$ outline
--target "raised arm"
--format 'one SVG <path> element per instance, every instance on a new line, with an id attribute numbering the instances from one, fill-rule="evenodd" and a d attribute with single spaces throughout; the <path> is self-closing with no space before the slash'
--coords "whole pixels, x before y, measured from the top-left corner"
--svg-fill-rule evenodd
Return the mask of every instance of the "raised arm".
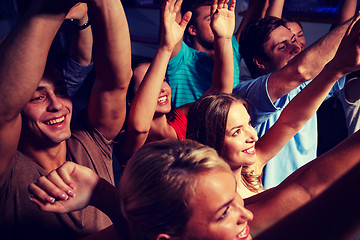
<path id="1" fill-rule="evenodd" d="M 71 19 L 73 26 L 73 33 L 72 40 L 69 53 L 65 62 L 64 66 L 62 70 L 63 77 L 67 87 L 68 93 L 71 98 L 75 96 L 84 83 L 85 80 L 93 68 L 92 61 L 92 53 L 93 39 L 90 20 L 89 20 L 87 12 L 88 10 L 86 3 L 79 3 L 70 10 L 65 19 Z"/>
<path id="2" fill-rule="evenodd" d="M 336 16 L 335 23 L 332 25 L 337 26 L 345 22 L 351 18 L 352 17 L 353 17 L 356 11 L 357 4 L 357 0 L 343 0 L 341 3 L 341 5 L 338 13 Z"/>
<path id="3" fill-rule="evenodd" d="M 210 88 L 205 94 L 215 93 L 220 92 L 231 93 L 233 88 L 234 74 L 233 52 L 232 47 L 232 39 L 233 33 L 235 26 L 235 12 L 236 1 L 218 0 L 213 0 L 211 7 L 211 21 L 210 25 L 212 30 L 214 34 L 214 66 L 212 84 Z"/>
<path id="4" fill-rule="evenodd" d="M 285 0 L 270 0 L 270 2 L 265 15 L 268 16 L 272 16 L 280 18 L 282 18 L 283 9 Z"/>
<path id="5" fill-rule="evenodd" d="M 3 98 L 0 105 L 0 176 L 5 171 L 17 149 L 21 128 L 21 120 L 20 113 L 26 104 L 30 99 L 38 86 L 43 74 L 50 46 L 54 38 L 57 31 L 65 18 L 67 11 L 72 7 L 67 1 L 60 4 L 59 1 L 45 1 L 39 0 L 34 1 L 29 11 L 18 24 L 9 34 L 0 45 L 0 72 L 1 76 L 0 85 L 0 93 Z"/>
<path id="6" fill-rule="evenodd" d="M 318 196 L 323 192 L 331 185 L 355 166 L 360 163 L 360 133 L 359 131 L 346 139 L 341 143 L 331 150 L 297 170 L 276 187 L 263 192 L 245 200 L 246 207 L 253 212 L 256 217 L 250 224 L 253 236 L 255 236 L 260 232 L 272 225 L 281 219 Z M 343 195 L 343 192 L 339 192 L 338 195 Z"/>
<path id="7" fill-rule="evenodd" d="M 157 102 L 165 76 L 167 65 L 175 45 L 182 37 L 186 26 L 191 16 L 190 12 L 184 15 L 180 23 L 176 23 L 176 16 L 180 11 L 182 0 L 167 0 L 161 12 L 161 31 L 160 44 L 153 60 L 139 88 L 131 105 L 127 125 L 125 145 L 121 146 L 129 157 L 144 144 L 148 136 L 153 118 L 155 113 Z"/>
<path id="8" fill-rule="evenodd" d="M 248 23 L 264 17 L 267 9 L 269 5 L 269 0 L 249 0 L 248 8 L 247 9 L 236 32 L 235 31 L 235 36 L 238 42 L 242 31 L 246 24 L 248 24 Z"/>
<path id="9" fill-rule="evenodd" d="M 65 19 L 72 19 L 74 26 L 74 33 L 71 46 L 69 56 L 78 63 L 82 65 L 90 65 L 92 58 L 92 50 L 93 40 L 91 28 L 91 24 L 87 12 L 87 3 L 79 3 L 70 10 Z"/>
<path id="10" fill-rule="evenodd" d="M 265 226 L 269 226 L 288 214 L 317 196 L 321 193 L 338 179 L 360 162 L 360 132 L 357 132 L 345 140 L 330 151 L 305 165 L 296 171 L 274 189 L 270 189 L 247 200 L 250 208 L 256 216 L 262 216 L 253 223 L 255 232 L 260 231 Z M 283 112 L 285 115 L 292 114 L 298 118 L 307 113 L 307 109 L 301 105 L 306 105 L 313 101 L 311 98 L 316 99 L 313 95 L 317 94 L 326 95 L 326 91 L 322 89 L 325 85 L 328 91 L 331 87 L 328 82 L 330 80 L 334 82 L 339 77 L 349 72 L 360 67 L 360 44 L 359 40 L 360 30 L 360 18 L 358 15 L 356 21 L 352 22 L 333 60 L 328 63 L 318 77 L 311 82 L 301 93 L 296 96 Z M 280 133 L 270 133 L 280 137 L 289 132 L 284 132 L 280 129 L 276 129 Z M 320 99 L 311 103 L 319 106 Z M 271 141 L 274 146 L 274 139 L 270 138 L 262 141 Z M 290 122 L 288 129 L 293 127 Z M 277 142 L 282 140 L 276 139 Z M 310 110 L 314 112 L 316 109 Z M 292 117 L 288 115 L 286 118 Z M 306 117 L 311 117 L 311 114 Z M 307 107 L 312 108 L 312 106 Z"/>
<path id="11" fill-rule="evenodd" d="M 298 209 L 277 223 L 254 238 L 254 240 L 273 239 L 275 235 L 277 240 L 288 239 L 296 240 L 309 239 L 356 239 L 360 231 L 359 227 L 360 215 L 359 216 L 360 206 L 358 203 L 360 199 L 360 195 L 358 191 L 353 191 L 360 179 L 360 164 L 356 164 L 358 165 L 335 183 L 321 195 L 303 207 Z M 341 224 L 338 223 L 341 218 Z"/>
<path id="12" fill-rule="evenodd" d="M 342 39 L 351 21 L 349 21 L 337 27 L 321 38 L 313 44 L 295 56 L 286 66 L 270 75 L 268 82 L 268 92 L 272 102 L 274 102 L 297 87 L 302 83 L 307 81 L 317 76 L 328 62 L 333 58 Z"/>
<path id="13" fill-rule="evenodd" d="M 360 15 L 356 20 L 350 25 L 346 34 L 342 41 L 334 58 L 329 62 L 315 79 L 311 82 L 294 98 L 290 102 L 285 108 L 276 122 L 256 144 L 258 160 L 255 165 L 256 171 L 260 173 L 267 162 L 279 152 L 282 148 L 305 124 L 316 112 L 319 107 L 328 94 L 332 87 L 339 78 L 347 74 L 360 68 L 360 43 L 358 39 L 360 35 Z"/>
<path id="14" fill-rule="evenodd" d="M 96 70 L 96 78 L 90 98 L 89 107 L 89 121 L 92 126 L 96 128 L 108 139 L 112 139 L 118 134 L 122 127 L 126 116 L 126 94 L 131 76 L 131 49 L 128 25 L 122 4 L 119 0 L 90 0 L 88 4 L 90 15 L 92 19 L 94 42 L 93 56 L 94 66 Z"/>

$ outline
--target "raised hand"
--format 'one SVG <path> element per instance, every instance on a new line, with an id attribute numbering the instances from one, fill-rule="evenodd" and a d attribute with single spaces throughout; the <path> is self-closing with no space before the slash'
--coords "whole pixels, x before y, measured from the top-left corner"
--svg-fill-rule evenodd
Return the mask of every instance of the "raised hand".
<path id="1" fill-rule="evenodd" d="M 215 0 L 212 2 L 211 9 L 211 21 L 210 25 L 215 36 L 216 37 L 223 38 L 221 37 L 227 38 L 231 38 L 234 33 L 235 23 L 235 10 L 236 0 Z"/>
<path id="2" fill-rule="evenodd" d="M 66 19 L 73 19 L 80 20 L 86 17 L 88 8 L 86 3 L 78 3 L 71 8 L 66 16 Z"/>
<path id="3" fill-rule="evenodd" d="M 354 18 L 354 19 L 349 26 L 347 31 L 344 37 L 341 42 L 334 58 L 330 63 L 334 65 L 334 67 L 340 68 L 344 74 L 346 74 L 358 70 L 360 67 L 360 11 Z"/>
<path id="4" fill-rule="evenodd" d="M 191 17 L 192 13 L 188 12 L 184 15 L 179 23 L 177 23 L 176 18 L 180 13 L 181 5 L 183 0 L 168 0 L 163 4 L 162 11 L 162 16 L 161 23 L 162 25 L 161 30 L 162 32 L 160 42 L 160 47 L 164 47 L 171 51 L 172 51 L 176 44 L 181 41 L 186 27 Z"/>
<path id="5" fill-rule="evenodd" d="M 30 200 L 38 205 L 41 210 L 60 213 L 64 213 L 76 210 L 80 210 L 90 204 L 93 191 L 98 183 L 100 179 L 95 172 L 88 168 L 71 162 L 67 162 L 57 169 L 51 172 L 47 175 L 40 178 L 36 182 L 29 185 L 28 189 L 31 194 Z"/>

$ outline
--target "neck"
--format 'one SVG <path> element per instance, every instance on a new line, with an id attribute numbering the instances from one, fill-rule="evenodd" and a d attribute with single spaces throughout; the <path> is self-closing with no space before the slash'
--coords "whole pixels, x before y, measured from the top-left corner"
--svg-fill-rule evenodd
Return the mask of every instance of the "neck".
<path id="1" fill-rule="evenodd" d="M 194 49 L 196 49 L 198 51 L 205 52 L 208 56 L 210 58 L 213 60 L 214 60 L 214 49 L 208 49 L 202 46 L 199 42 L 195 41 L 194 44 Z"/>
<path id="2" fill-rule="evenodd" d="M 167 119 L 165 114 L 161 115 L 160 117 L 160 115 L 154 116 L 153 120 L 152 121 L 150 130 L 148 138 L 148 140 L 160 140 L 170 138 L 176 139 L 177 137 L 175 130 L 167 123 Z"/>
<path id="3" fill-rule="evenodd" d="M 37 148 L 34 146 L 29 144 L 25 145 L 22 146 L 21 151 L 48 172 L 52 172 L 51 171 L 56 169 L 66 162 L 66 155 L 67 151 L 66 146 L 66 142 L 64 139 L 64 141 L 51 147 L 43 148 Z"/>
<path id="4" fill-rule="evenodd" d="M 242 176 L 242 167 L 240 167 L 236 169 L 232 169 L 234 175 L 237 182 L 237 193 L 244 199 L 250 197 L 257 194 L 251 191 L 250 191 L 244 182 Z"/>

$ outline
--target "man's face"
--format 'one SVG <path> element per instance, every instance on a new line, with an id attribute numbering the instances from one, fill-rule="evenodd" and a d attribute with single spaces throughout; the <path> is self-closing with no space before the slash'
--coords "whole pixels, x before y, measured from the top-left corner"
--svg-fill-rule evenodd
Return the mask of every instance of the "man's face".
<path id="1" fill-rule="evenodd" d="M 198 14 L 198 16 L 196 19 L 196 24 L 195 28 L 196 32 L 196 41 L 206 49 L 211 50 L 215 49 L 214 48 L 213 43 L 214 45 L 214 35 L 211 29 L 210 24 L 211 20 L 210 11 L 211 7 L 209 6 L 201 6 L 196 10 Z"/>
<path id="2" fill-rule="evenodd" d="M 62 79 L 60 74 L 54 67 L 50 67 L 50 69 L 46 71 L 30 101 L 27 103 L 22 112 L 24 129 L 23 134 L 29 134 L 32 140 L 40 142 L 59 143 L 71 136 L 70 125 L 72 110 L 72 103 L 68 96 L 65 83 Z"/>
<path id="3" fill-rule="evenodd" d="M 295 35 L 288 29 L 283 26 L 281 26 L 273 30 L 268 41 L 264 43 L 264 48 L 265 52 L 269 59 L 263 62 L 264 64 L 264 72 L 269 73 L 278 70 L 287 65 L 289 61 L 299 53 L 301 52 L 301 46 L 297 43 Z"/>

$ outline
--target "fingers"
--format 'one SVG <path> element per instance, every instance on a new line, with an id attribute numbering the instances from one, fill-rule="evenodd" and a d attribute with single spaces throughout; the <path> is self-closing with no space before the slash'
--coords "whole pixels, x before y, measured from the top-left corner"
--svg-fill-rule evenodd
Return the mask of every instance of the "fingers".
<path id="1" fill-rule="evenodd" d="M 30 184 L 28 188 L 29 192 L 34 195 L 35 198 L 43 202 L 53 203 L 57 200 L 66 200 L 70 197 L 74 197 L 75 194 L 73 193 L 74 187 L 70 179 L 71 179 L 70 175 L 74 170 L 76 166 L 73 162 L 67 162 L 59 168 L 49 173 L 49 174 L 38 179 L 37 182 Z"/>
<path id="2" fill-rule="evenodd" d="M 37 198 L 44 202 L 54 203 L 56 199 L 57 200 L 67 200 L 69 197 L 69 195 L 73 197 L 72 190 L 63 183 L 61 183 L 61 180 L 59 176 L 53 172 L 48 175 L 40 178 L 39 178 L 37 182 L 29 185 L 29 189 L 30 193 L 34 195 Z"/>
<path id="3" fill-rule="evenodd" d="M 236 4 L 236 0 L 229 0 L 231 1 L 229 7 L 229 11 L 234 12 L 235 10 Z"/>
<path id="4" fill-rule="evenodd" d="M 190 20 L 191 18 L 192 14 L 190 11 L 185 14 L 184 15 L 179 24 L 184 30 Z"/>

